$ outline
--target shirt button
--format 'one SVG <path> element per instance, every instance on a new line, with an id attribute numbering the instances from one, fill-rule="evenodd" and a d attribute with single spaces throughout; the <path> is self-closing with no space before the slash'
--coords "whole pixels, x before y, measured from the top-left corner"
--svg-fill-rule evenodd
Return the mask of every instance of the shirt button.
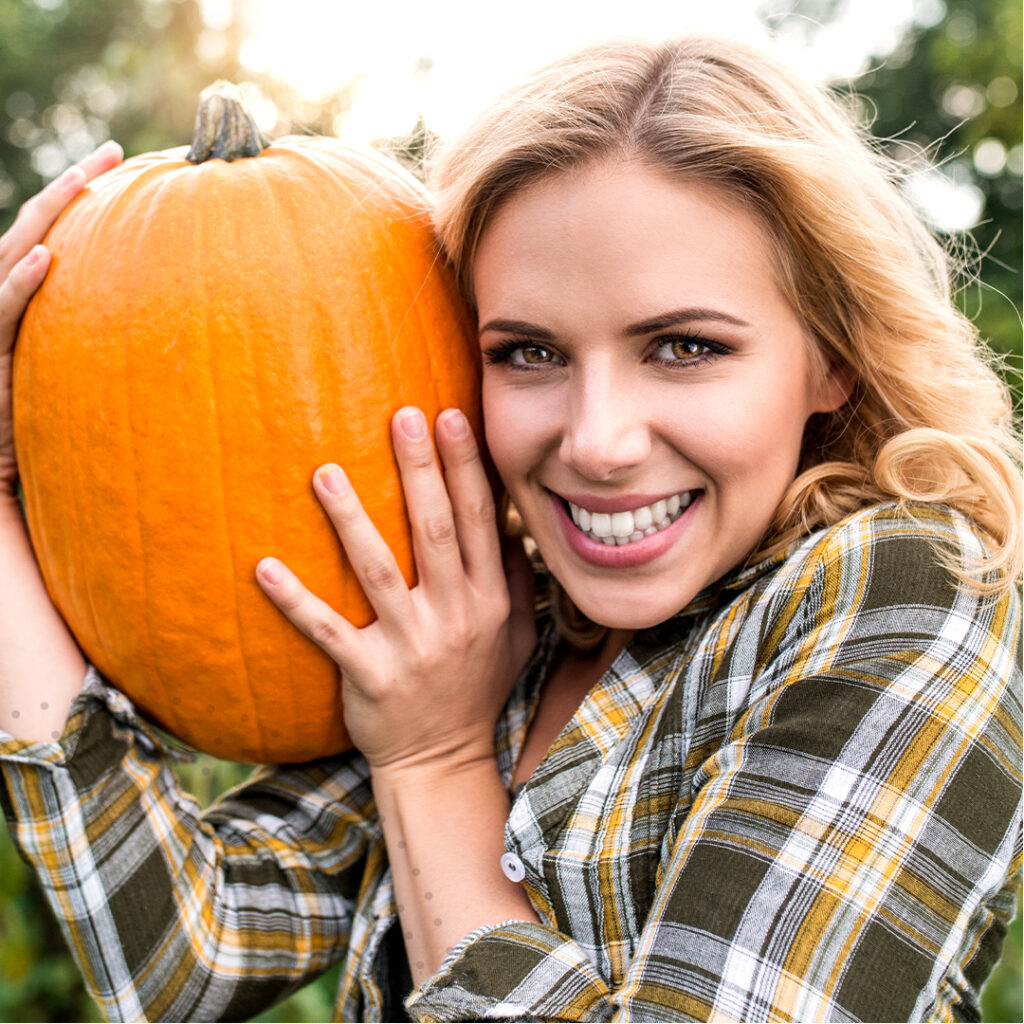
<path id="1" fill-rule="evenodd" d="M 521 882 L 525 876 L 525 869 L 523 864 L 519 857 L 512 853 L 507 852 L 500 858 L 500 864 L 503 872 L 508 879 L 515 883 Z"/>

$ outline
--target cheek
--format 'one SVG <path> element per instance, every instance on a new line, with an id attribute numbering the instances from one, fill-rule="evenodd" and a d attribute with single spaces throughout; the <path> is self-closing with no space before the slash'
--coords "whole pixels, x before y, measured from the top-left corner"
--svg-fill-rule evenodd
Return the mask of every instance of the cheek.
<path id="1" fill-rule="evenodd" d="M 522 411 L 521 404 L 508 389 L 489 385 L 485 376 L 482 392 L 485 437 L 489 454 L 509 491 L 515 486 L 515 474 L 525 472 L 529 449 L 529 439 L 522 424 L 531 422 L 531 418 Z"/>
<path id="2" fill-rule="evenodd" d="M 774 481 L 781 477 L 793 478 L 798 463 L 806 416 L 805 410 L 806 392 L 791 381 L 780 381 L 778 388 L 767 380 L 756 385 L 708 396 L 708 401 L 691 403 L 685 416 L 686 426 L 680 435 L 680 446 L 713 477 L 723 481 Z"/>

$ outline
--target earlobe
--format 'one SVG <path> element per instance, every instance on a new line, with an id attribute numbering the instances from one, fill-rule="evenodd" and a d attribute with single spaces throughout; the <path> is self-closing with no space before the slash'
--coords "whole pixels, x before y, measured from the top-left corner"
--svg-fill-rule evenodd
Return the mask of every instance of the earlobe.
<path id="1" fill-rule="evenodd" d="M 834 363 L 830 365 L 826 376 L 820 387 L 818 403 L 813 411 L 820 413 L 834 412 L 845 404 L 849 398 L 856 382 L 855 371 L 844 363 Z"/>

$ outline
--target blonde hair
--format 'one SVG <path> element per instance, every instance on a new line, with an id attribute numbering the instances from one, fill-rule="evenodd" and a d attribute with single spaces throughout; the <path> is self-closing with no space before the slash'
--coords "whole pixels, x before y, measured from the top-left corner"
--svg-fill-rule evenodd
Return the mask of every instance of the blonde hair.
<path id="1" fill-rule="evenodd" d="M 816 343 L 819 369 L 851 373 L 852 396 L 836 413 L 815 415 L 807 425 L 800 467 L 752 561 L 778 552 L 806 533 L 881 500 L 944 502 L 970 517 L 991 541 L 984 563 L 952 567 L 964 583 L 986 593 L 1014 584 L 1020 570 L 1021 485 L 1009 393 L 991 366 L 974 328 L 951 303 L 951 269 L 945 253 L 897 189 L 898 173 L 836 100 L 766 54 L 732 41 L 697 36 L 656 45 L 625 41 L 589 48 L 540 71 L 500 98 L 432 168 L 437 232 L 471 302 L 474 253 L 490 217 L 515 194 L 547 175 L 611 156 L 638 161 L 679 179 L 721 185 L 762 218 L 774 247 L 781 287 Z"/>

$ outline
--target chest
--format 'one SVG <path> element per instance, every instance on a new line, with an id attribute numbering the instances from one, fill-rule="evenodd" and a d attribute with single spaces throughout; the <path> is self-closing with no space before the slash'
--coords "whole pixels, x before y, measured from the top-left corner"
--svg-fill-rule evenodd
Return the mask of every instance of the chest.
<path id="1" fill-rule="evenodd" d="M 573 716 L 590 690 L 600 679 L 626 642 L 617 638 L 592 657 L 568 650 L 557 659 L 543 686 L 539 700 L 529 725 L 512 780 L 513 788 L 528 780 L 554 742 Z"/>

